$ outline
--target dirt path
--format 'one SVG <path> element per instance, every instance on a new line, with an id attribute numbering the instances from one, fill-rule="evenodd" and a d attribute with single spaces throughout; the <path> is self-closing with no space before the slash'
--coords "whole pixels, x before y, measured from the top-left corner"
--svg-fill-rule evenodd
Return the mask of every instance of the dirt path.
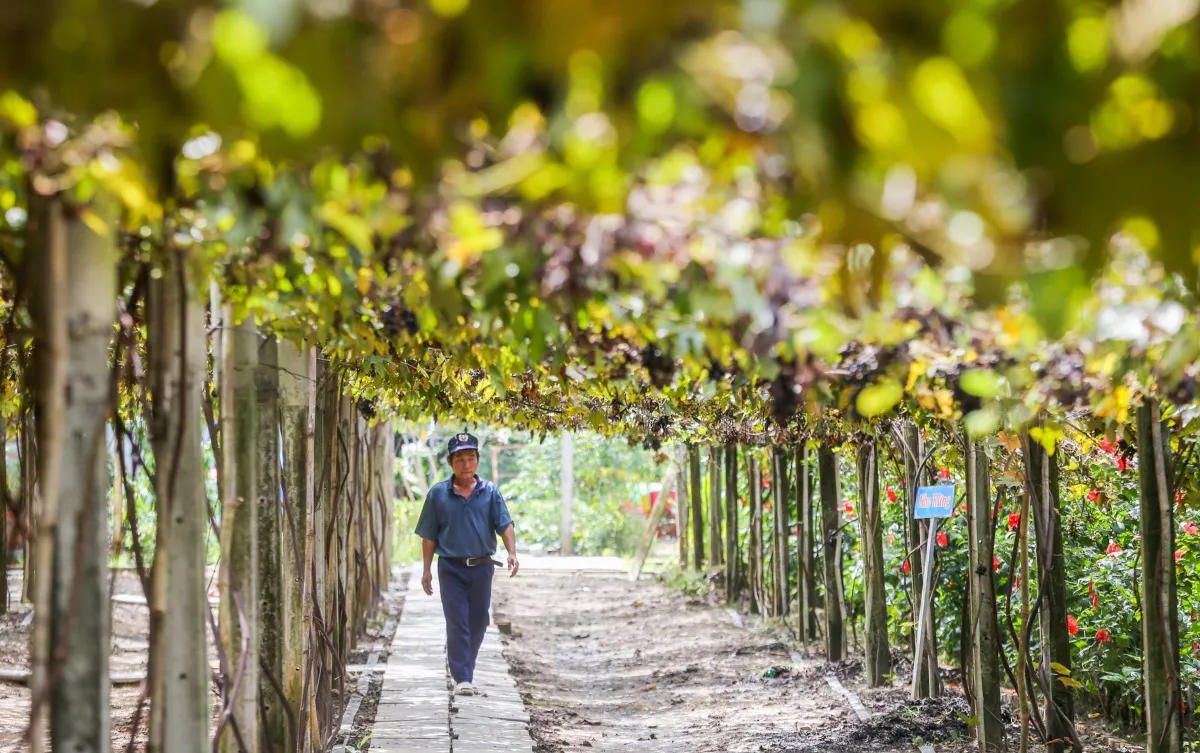
<path id="1" fill-rule="evenodd" d="M 595 574 L 538 571 L 496 580 L 495 613 L 513 623 L 505 654 L 531 709 L 531 727 L 540 753 L 585 749 L 599 751 L 856 751 L 917 751 L 915 741 L 938 741 L 938 752 L 966 749 L 954 739 L 967 733 L 956 712 L 967 709 L 960 699 L 946 699 L 911 708 L 900 688 L 867 693 L 858 684 L 858 663 L 830 666 L 814 656 L 793 665 L 789 658 L 790 636 L 768 628 L 735 628 L 729 614 L 714 599 L 688 598 L 649 578 L 635 584 L 617 573 Z M 836 673 L 847 688 L 859 692 L 873 718 L 860 723 L 844 697 L 833 692 L 825 678 L 827 672 Z"/>

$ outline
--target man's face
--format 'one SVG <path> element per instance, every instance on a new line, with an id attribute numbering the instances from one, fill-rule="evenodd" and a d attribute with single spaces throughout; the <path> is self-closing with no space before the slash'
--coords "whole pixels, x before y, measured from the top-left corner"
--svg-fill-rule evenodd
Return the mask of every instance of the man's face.
<path id="1" fill-rule="evenodd" d="M 470 449 L 468 450 L 462 450 L 451 455 L 449 461 L 455 475 L 462 477 L 474 476 L 477 471 L 479 459 L 479 454 L 477 450 Z"/>

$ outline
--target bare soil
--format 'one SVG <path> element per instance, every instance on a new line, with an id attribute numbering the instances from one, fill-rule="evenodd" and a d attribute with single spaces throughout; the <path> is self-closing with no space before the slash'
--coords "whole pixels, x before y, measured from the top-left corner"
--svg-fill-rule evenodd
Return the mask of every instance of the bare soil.
<path id="1" fill-rule="evenodd" d="M 746 617 L 747 629 L 735 628 L 728 612 L 712 596 L 703 599 L 685 596 L 650 578 L 632 584 L 621 574 L 530 572 L 515 579 L 498 579 L 494 597 L 497 616 L 511 621 L 513 629 L 504 649 L 531 713 L 531 728 L 539 753 L 556 753 L 587 748 L 597 751 L 781 752 L 788 751 L 913 751 L 915 742 L 938 742 L 938 751 L 966 750 L 974 746 L 957 740 L 967 736 L 962 699 L 953 697 L 911 705 L 902 689 L 868 692 L 860 686 L 861 666 L 856 659 L 829 665 L 813 652 L 793 665 L 790 655 L 796 648 L 788 631 Z M 835 674 L 846 688 L 858 692 L 873 715 L 868 723 L 859 722 L 845 698 L 830 688 L 825 674 Z"/>

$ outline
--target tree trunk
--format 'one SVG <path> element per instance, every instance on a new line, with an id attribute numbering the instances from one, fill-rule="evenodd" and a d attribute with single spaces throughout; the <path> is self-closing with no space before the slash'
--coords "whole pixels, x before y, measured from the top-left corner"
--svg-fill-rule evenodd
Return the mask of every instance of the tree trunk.
<path id="1" fill-rule="evenodd" d="M 789 611 L 789 534 L 788 525 L 790 517 L 789 503 L 791 498 L 788 474 L 788 460 L 783 450 L 777 448 L 773 452 L 774 480 L 774 513 L 773 518 L 774 526 L 773 567 L 775 606 L 774 615 L 779 616 L 787 615 Z"/>
<path id="2" fill-rule="evenodd" d="M 1142 665 L 1145 689 L 1145 721 L 1147 733 L 1146 753 L 1178 753 L 1183 750 L 1182 734 L 1177 612 L 1178 608 L 1173 517 L 1173 472 L 1168 433 L 1155 398 L 1149 395 L 1137 412 L 1137 429 L 1141 514 L 1141 530 L 1142 592 L 1141 597 L 1143 654 Z"/>
<path id="3" fill-rule="evenodd" d="M 723 563 L 724 555 L 721 534 L 722 507 L 721 502 L 721 481 L 720 477 L 721 461 L 720 446 L 712 443 L 709 447 L 708 467 L 709 485 L 709 501 L 707 515 L 708 524 L 709 556 L 709 562 L 711 566 L 719 566 Z"/>
<path id="4" fill-rule="evenodd" d="M 797 535 L 797 580 L 800 634 L 802 643 L 806 646 L 816 638 L 816 598 L 813 511 L 813 472 L 810 449 L 804 442 L 797 453 L 796 483 L 798 516 Z"/>
<path id="5" fill-rule="evenodd" d="M 219 387 L 220 401 L 221 443 L 224 456 L 222 479 L 220 633 L 229 673 L 226 678 L 225 697 L 248 753 L 257 753 L 260 749 L 259 702 L 259 639 L 260 631 L 258 589 L 258 473 L 256 373 L 260 340 L 251 317 L 234 327 L 227 306 L 223 315 L 224 372 Z M 226 724 L 220 738 L 220 753 L 238 753 L 240 747 L 231 724 Z"/>
<path id="6" fill-rule="evenodd" d="M 751 513 L 750 519 L 748 560 L 750 600 L 749 614 L 762 614 L 765 610 L 765 603 L 763 561 L 763 501 L 759 450 L 751 449 L 746 452 Z"/>
<path id="7" fill-rule="evenodd" d="M 55 529 L 40 545 L 51 550 L 52 567 L 40 569 L 39 591 L 48 584 L 50 600 L 37 602 L 39 613 L 48 603 L 50 620 L 51 748 L 66 751 L 110 749 L 109 704 L 110 605 L 108 600 L 107 521 L 106 496 L 109 484 L 105 429 L 112 404 L 112 384 L 107 363 L 115 316 L 117 250 L 110 233 L 106 238 L 95 233 L 79 219 L 69 221 L 66 232 L 66 286 L 62 289 L 68 347 L 63 398 L 62 442 L 56 495 L 48 493 L 49 467 L 40 474 L 44 505 L 43 514 Z M 38 441 L 45 457 L 50 443 Z M 51 497 L 57 497 L 57 510 L 52 512 Z"/>
<path id="8" fill-rule="evenodd" d="M 837 458 L 832 449 L 825 444 L 818 449 L 818 458 L 822 516 L 822 533 L 825 595 L 824 616 L 824 626 L 827 661 L 838 661 L 846 657 L 847 648 L 844 621 L 845 607 L 842 574 L 842 541 L 840 507 L 840 488 Z"/>
<path id="9" fill-rule="evenodd" d="M 169 252 L 159 278 L 152 280 L 148 310 L 148 346 L 154 402 L 152 445 L 159 472 L 155 474 L 157 521 L 155 556 L 152 571 L 150 672 L 149 677 L 150 708 L 148 750 L 152 753 L 197 752 L 206 751 L 210 724 L 207 650 L 206 537 L 208 512 L 202 446 L 202 391 L 205 387 L 207 339 L 204 313 L 181 252 Z"/>
<path id="10" fill-rule="evenodd" d="M 704 563 L 704 508 L 700 450 L 698 445 L 692 444 L 689 448 L 689 455 L 691 490 L 690 498 L 691 502 L 690 511 L 692 526 L 693 567 L 698 570 L 702 570 Z"/>
<path id="11" fill-rule="evenodd" d="M 993 522 L 991 518 L 989 461 L 982 443 L 966 438 L 965 443 L 969 546 L 969 563 L 971 575 L 970 608 L 974 624 L 961 628 L 970 631 L 972 638 L 971 678 L 977 739 L 980 751 L 987 753 L 1005 750 L 1003 721 L 1000 715 L 1000 683 L 995 586 L 993 577 L 994 537 Z"/>
<path id="12" fill-rule="evenodd" d="M 740 563 L 738 522 L 737 471 L 737 444 L 730 443 L 726 446 L 724 455 L 725 463 L 725 508 L 726 518 L 725 543 L 726 547 L 725 564 L 726 595 L 727 603 L 736 603 L 740 596 Z"/>
<path id="13" fill-rule="evenodd" d="M 887 614 L 884 575 L 882 524 L 878 474 L 878 459 L 876 441 L 872 438 L 860 445 L 858 459 L 858 477 L 860 522 L 863 548 L 865 599 L 865 673 L 869 687 L 882 687 L 888 684 L 886 677 L 890 672 L 890 655 L 887 628 Z"/>
<path id="14" fill-rule="evenodd" d="M 1041 443 L 1029 439 L 1027 445 L 1030 449 L 1029 466 L 1029 485 L 1036 493 L 1032 510 L 1037 542 L 1037 571 L 1040 585 L 1045 583 L 1047 588 L 1042 594 L 1039 627 L 1041 635 L 1041 670 L 1044 683 L 1052 692 L 1046 699 L 1045 720 L 1048 738 L 1053 741 L 1046 746 L 1049 753 L 1061 753 L 1070 747 L 1067 743 L 1069 727 L 1074 726 L 1073 690 L 1057 680 L 1058 674 L 1051 665 L 1058 664 L 1070 671 L 1072 667 L 1070 636 L 1067 627 L 1067 612 L 1065 586 L 1065 564 L 1061 521 L 1064 501 L 1060 495 L 1059 472 L 1056 455 L 1047 453 Z M 1054 704 L 1058 705 L 1062 715 L 1055 711 Z"/>
<path id="15" fill-rule="evenodd" d="M 918 426 L 910 421 L 903 425 L 901 449 L 903 454 L 905 478 L 904 482 L 905 526 L 906 534 L 905 551 L 913 553 L 909 561 L 912 577 L 912 593 L 910 597 L 912 629 L 911 638 L 915 648 L 916 637 L 924 575 L 921 565 L 924 556 L 923 540 L 929 526 L 914 518 L 917 491 L 921 484 L 919 465 L 924 456 L 923 443 Z M 937 660 L 938 653 L 935 620 L 928 619 L 925 633 L 926 657 L 915 688 L 915 698 L 937 697 L 941 692 L 941 681 L 938 673 Z M 929 615 L 936 615 L 936 589 L 930 589 Z"/>
<path id="16" fill-rule="evenodd" d="M 275 336 L 265 337 L 259 349 L 259 360 L 256 370 L 256 418 L 257 482 L 256 507 L 258 519 L 258 595 L 260 624 L 259 645 L 261 674 L 259 680 L 263 751 L 284 752 L 287 742 L 287 724 L 284 709 L 273 684 L 282 682 L 283 598 L 281 569 L 283 520 L 280 499 L 280 460 L 279 456 L 280 410 L 278 345 Z"/>
<path id="17" fill-rule="evenodd" d="M 307 429 L 308 415 L 306 373 L 308 368 L 306 354 L 286 341 L 280 341 L 278 350 L 283 446 L 282 486 L 283 490 L 283 514 L 281 538 L 280 570 L 282 621 L 282 683 L 288 703 L 294 712 L 298 712 L 302 705 L 304 653 L 304 583 L 307 576 L 305 552 L 306 533 L 308 521 L 306 503 L 311 462 L 307 447 L 308 435 Z"/>

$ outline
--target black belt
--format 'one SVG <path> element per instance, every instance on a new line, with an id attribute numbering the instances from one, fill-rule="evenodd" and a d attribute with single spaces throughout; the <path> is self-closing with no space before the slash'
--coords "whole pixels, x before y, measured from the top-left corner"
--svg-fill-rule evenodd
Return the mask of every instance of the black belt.
<path id="1" fill-rule="evenodd" d="M 441 558 L 455 563 L 462 564 L 469 567 L 473 567 L 487 565 L 496 565 L 495 561 L 488 555 L 483 557 L 471 557 L 465 558 L 443 557 Z"/>

